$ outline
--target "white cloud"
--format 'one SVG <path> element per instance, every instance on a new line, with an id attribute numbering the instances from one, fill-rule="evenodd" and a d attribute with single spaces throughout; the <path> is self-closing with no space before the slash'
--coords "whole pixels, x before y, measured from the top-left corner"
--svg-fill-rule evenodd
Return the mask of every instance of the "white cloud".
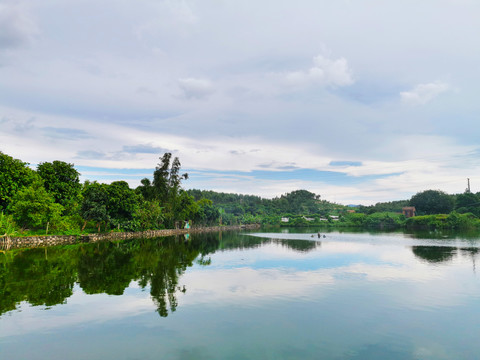
<path id="1" fill-rule="evenodd" d="M 406 103 L 416 105 L 421 105 L 425 104 L 429 102 L 442 93 L 450 89 L 449 84 L 442 82 L 432 82 L 434 83 L 419 84 L 409 91 L 401 92 L 400 95 L 403 102 Z"/>
<path id="2" fill-rule="evenodd" d="M 212 84 L 209 80 L 205 79 L 197 78 L 183 78 L 178 80 L 178 84 L 183 92 L 183 95 L 188 99 L 202 99 L 206 98 L 213 93 L 214 89 Z"/>
<path id="3" fill-rule="evenodd" d="M 321 55 L 319 55 L 313 58 L 313 66 L 309 69 L 305 71 L 296 71 L 285 74 L 285 80 L 289 85 L 296 86 L 304 86 L 315 85 L 337 87 L 345 86 L 353 84 L 354 80 L 353 79 L 352 71 L 349 67 L 346 59 L 342 57 L 334 60 Z"/>

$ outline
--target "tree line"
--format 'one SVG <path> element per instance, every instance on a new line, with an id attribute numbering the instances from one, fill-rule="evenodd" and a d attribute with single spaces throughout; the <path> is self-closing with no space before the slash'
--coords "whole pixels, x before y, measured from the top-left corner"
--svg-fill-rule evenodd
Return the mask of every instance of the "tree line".
<path id="1" fill-rule="evenodd" d="M 480 192 L 474 193 L 467 189 L 464 193 L 456 194 L 448 194 L 440 190 L 427 190 L 419 192 L 414 195 L 408 200 L 403 200 L 387 202 L 383 202 L 370 206 L 362 206 L 358 207 L 357 212 L 369 214 L 380 212 L 402 212 L 402 208 L 408 206 L 415 206 L 417 215 L 450 214 L 453 210 L 460 214 L 470 213 L 478 217 L 480 216 Z"/>
<path id="2" fill-rule="evenodd" d="M 244 224 L 251 223 L 278 224 L 282 216 L 300 217 L 304 214 L 315 215 L 319 217 L 338 211 L 346 207 L 320 199 L 320 196 L 306 190 L 297 190 L 272 199 L 266 199 L 252 195 L 245 195 L 193 189 L 183 190 L 182 183 L 189 178 L 187 173 L 182 173 L 180 160 L 169 153 L 164 153 L 160 158 L 151 178 L 144 178 L 138 187 L 131 189 L 126 181 L 120 180 L 107 184 L 91 181 L 80 182 L 80 174 L 73 165 L 59 160 L 40 163 L 34 171 L 27 163 L 0 152 L 0 235 L 18 233 L 25 229 L 30 233 L 50 232 L 61 233 L 98 232 L 108 230 L 133 231 L 181 227 L 188 221 L 197 226 Z"/>
<path id="3" fill-rule="evenodd" d="M 330 226 L 383 227 L 398 227 L 426 223 L 448 226 L 455 222 L 459 226 L 476 226 L 480 215 L 480 193 L 465 192 L 461 194 L 450 195 L 438 190 L 428 190 L 417 193 L 411 199 L 379 203 L 371 206 L 346 206 L 329 202 L 314 193 L 304 190 L 296 190 L 271 199 L 262 198 L 258 196 L 216 192 L 211 190 L 183 189 L 182 182 L 188 179 L 188 173 L 182 173 L 180 160 L 169 152 L 160 156 L 151 178 L 144 178 L 136 189 L 131 189 L 126 181 L 121 180 L 106 184 L 93 181 L 80 182 L 80 174 L 73 165 L 59 160 L 40 163 L 34 171 L 27 163 L 0 152 L 0 236 L 22 233 L 53 233 L 61 234 L 108 231 L 137 231 L 181 227 L 187 222 L 200 226 L 256 223 L 275 225 L 302 226 L 324 225 Z M 404 206 L 415 206 L 418 216 L 407 221 L 401 213 Z M 421 218 L 439 214 L 451 214 L 449 222 L 435 218 Z M 282 218 L 289 218 L 289 223 L 282 222 Z M 338 221 L 332 221 L 333 215 Z"/>
<path id="4" fill-rule="evenodd" d="M 80 182 L 80 174 L 73 165 L 62 161 L 44 162 L 39 164 L 35 170 L 31 169 L 27 163 L 0 152 L 0 235 L 6 233 L 11 235 L 24 229 L 61 233 L 77 233 L 83 231 L 102 231 L 115 229 L 125 231 L 140 231 L 150 229 L 172 228 L 176 226 L 182 226 L 189 220 L 201 225 L 211 225 L 217 223 L 220 213 L 210 200 L 204 199 L 197 201 L 181 187 L 181 182 L 189 177 L 187 173 L 181 174 L 181 165 L 179 159 L 166 152 L 153 172 L 152 179 L 145 178 L 137 188 L 131 189 L 126 181 L 121 180 L 106 184 L 93 181 Z"/>
<path id="5" fill-rule="evenodd" d="M 340 223 L 336 226 L 351 226 L 373 228 L 390 228 L 433 229 L 457 229 L 480 228 L 480 193 L 472 193 L 467 189 L 464 193 L 456 194 L 448 194 L 440 190 L 427 190 L 419 192 L 414 195 L 408 200 L 403 200 L 378 203 L 371 206 L 358 206 L 354 214 L 346 214 L 340 218 Z M 402 213 L 403 207 L 415 207 L 415 216 L 407 219 Z"/>

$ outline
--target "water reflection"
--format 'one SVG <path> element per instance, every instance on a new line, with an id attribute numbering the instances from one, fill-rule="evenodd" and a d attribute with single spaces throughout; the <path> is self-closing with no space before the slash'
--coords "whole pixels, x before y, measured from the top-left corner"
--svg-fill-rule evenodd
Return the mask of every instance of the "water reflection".
<path id="1" fill-rule="evenodd" d="M 293 240 L 273 239 L 269 239 L 274 243 L 276 243 L 288 248 L 294 250 L 298 252 L 303 253 L 309 252 L 321 247 L 321 242 L 319 241 L 297 240 Z"/>
<path id="2" fill-rule="evenodd" d="M 60 247 L 14 250 L 0 256 L 0 314 L 16 309 L 23 300 L 35 306 L 51 306 L 64 303 L 73 294 L 73 287 L 77 283 L 86 294 L 95 294 L 122 295 L 132 281 L 137 281 L 141 288 L 150 288 L 150 293 L 159 315 L 163 317 L 176 310 L 178 303 L 176 293 L 185 293 L 188 289 L 178 282 L 182 274 L 195 263 L 205 267 L 211 264 L 209 255 L 219 250 L 253 248 L 258 247 L 267 240 L 244 236 L 239 233 L 230 233 L 228 237 L 217 234 L 201 234 L 190 237 L 181 236 L 156 239 L 139 239 L 114 243 L 108 242 Z M 282 244 L 298 251 L 307 251 L 318 246 L 314 243 L 285 241 L 281 240 Z"/>
<path id="3" fill-rule="evenodd" d="M 451 261 L 457 253 L 457 248 L 451 247 L 429 246 L 412 246 L 412 251 L 418 259 L 424 260 L 430 263 L 439 263 Z"/>
<path id="4" fill-rule="evenodd" d="M 453 241 L 413 239 L 402 234 L 366 234 L 330 232 L 321 240 L 311 231 L 296 235 L 291 233 L 262 233 L 263 237 L 247 236 L 241 233 L 219 233 L 113 243 L 84 244 L 46 249 L 18 250 L 0 254 L 0 347 L 4 358 L 38 360 L 63 358 L 67 352 L 72 359 L 96 358 L 111 359 L 156 359 L 160 353 L 163 359 L 224 359 L 228 358 L 317 359 L 473 359 L 480 351 L 477 341 L 480 285 L 477 274 L 470 270 L 480 252 L 480 242 Z M 53 307 L 48 312 L 29 304 Z"/>
<path id="5" fill-rule="evenodd" d="M 122 295 L 133 279 L 143 288 L 150 287 L 150 293 L 160 316 L 164 317 L 168 315 L 168 310 L 175 311 L 177 305 L 176 292 L 186 292 L 186 288 L 179 284 L 179 278 L 194 261 L 200 253 L 213 248 L 211 242 L 201 242 L 181 241 L 177 238 L 160 239 L 127 241 L 118 243 L 102 243 L 44 249 L 27 249 L 11 252 L 0 259 L 0 314 L 15 309 L 20 302 L 26 301 L 33 305 L 41 305 L 50 306 L 63 303 L 70 297 L 75 283 L 79 285 L 86 294 L 94 294 L 105 293 L 111 295 Z M 197 263 L 203 265 L 209 264 L 206 259 L 201 258 Z"/>
<path id="6" fill-rule="evenodd" d="M 123 295 L 133 280 L 143 289 L 149 289 L 151 297 L 160 316 L 165 317 L 176 310 L 178 305 L 177 294 L 188 292 L 188 287 L 181 283 L 181 278 L 188 268 L 195 265 L 205 267 L 212 266 L 212 255 L 219 251 L 253 249 L 271 244 L 288 249 L 300 254 L 306 254 L 318 250 L 328 255 L 334 248 L 331 240 L 336 236 L 345 239 L 350 239 L 352 234 L 345 238 L 339 233 L 334 234 L 328 233 L 326 238 L 320 238 L 330 246 L 323 249 L 316 232 L 312 235 L 304 231 L 303 239 L 281 238 L 292 233 L 279 234 L 275 237 L 257 237 L 233 232 L 225 234 L 220 233 L 198 234 L 188 237 L 182 236 L 154 239 L 139 239 L 113 243 L 109 242 L 60 247 L 14 250 L 0 255 L 0 315 L 17 308 L 20 303 L 25 301 L 34 306 L 42 305 L 47 307 L 64 303 L 73 293 L 76 284 L 87 294 Z M 480 251 L 478 247 L 437 246 L 417 245 L 411 246 L 411 251 L 418 260 L 431 264 L 450 263 L 457 255 L 471 259 L 475 272 L 475 260 Z M 321 262 L 303 263 L 303 267 L 308 270 L 310 266 L 329 268 L 348 265 L 352 261 L 373 261 L 362 255 L 353 255 L 353 251 L 363 251 L 361 243 L 335 243 L 340 252 L 351 255 L 340 258 L 326 258 Z M 280 264 L 279 260 L 265 260 L 256 264 L 270 267 Z M 285 258 L 281 264 L 291 266 L 301 266 Z M 423 238 L 425 233 L 417 236 Z"/>
<path id="7" fill-rule="evenodd" d="M 460 232 L 456 230 L 446 229 L 437 229 L 433 230 L 414 230 L 416 231 L 406 230 L 405 233 L 411 237 L 417 239 L 438 239 L 449 240 L 456 239 L 467 240 L 471 240 L 475 241 L 479 239 L 479 235 L 478 230 L 464 230 Z"/>
<path id="8" fill-rule="evenodd" d="M 392 360 L 413 360 L 417 358 L 413 352 L 409 349 L 399 349 L 392 345 L 390 346 L 387 344 L 372 344 L 365 346 L 357 352 L 352 356 L 348 356 L 345 358 L 352 360 L 383 360 L 387 359 Z"/>

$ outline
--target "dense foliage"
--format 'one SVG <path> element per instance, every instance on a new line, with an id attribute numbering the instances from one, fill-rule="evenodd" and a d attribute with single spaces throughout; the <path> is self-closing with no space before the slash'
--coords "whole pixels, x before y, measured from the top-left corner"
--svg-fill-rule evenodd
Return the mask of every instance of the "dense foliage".
<path id="1" fill-rule="evenodd" d="M 339 211 L 344 211 L 347 207 L 319 199 L 320 196 L 306 190 L 297 190 L 272 199 L 265 199 L 257 196 L 227 193 L 220 193 L 212 191 L 203 191 L 194 189 L 186 191 L 197 200 L 203 198 L 211 200 L 214 205 L 220 208 L 226 218 L 229 219 L 233 216 L 241 219 L 247 217 L 260 217 L 268 223 L 268 217 L 273 217 L 279 220 L 283 216 L 310 215 L 326 216 L 329 214 L 338 214 Z"/>
<path id="2" fill-rule="evenodd" d="M 153 173 L 153 181 L 146 179 L 142 180 L 142 185 L 136 189 L 131 189 L 126 181 L 115 181 L 110 184 L 86 181 L 83 185 L 79 179 L 80 175 L 73 165 L 58 160 L 39 164 L 36 171 L 30 168 L 28 164 L 0 152 L 0 211 L 2 218 L 0 225 L 1 236 L 22 233 L 45 233 L 49 230 L 58 233 L 73 233 L 115 230 L 132 231 L 180 226 L 187 220 L 196 220 L 200 224 L 214 221 L 215 209 L 211 209 L 211 203 L 202 202 L 198 204 L 181 187 L 181 181 L 188 178 L 187 174 L 180 175 L 180 161 L 167 153 L 160 158 L 160 163 Z"/>
<path id="3" fill-rule="evenodd" d="M 371 214 L 379 212 L 392 212 L 401 213 L 403 208 L 410 205 L 409 200 L 397 200 L 399 201 L 384 202 L 380 202 L 370 206 L 360 206 L 355 210 L 362 213 Z"/>
<path id="4" fill-rule="evenodd" d="M 411 198 L 410 204 L 416 208 L 418 214 L 422 215 L 441 214 L 448 214 L 454 209 L 455 201 L 453 198 L 444 192 L 437 190 L 428 190 L 418 193 Z"/>
<path id="5" fill-rule="evenodd" d="M 43 182 L 39 181 L 35 181 L 32 185 L 25 187 L 18 191 L 12 199 L 9 209 L 16 223 L 22 227 L 35 228 L 45 228 L 51 221 L 53 225 L 60 221 L 61 212 L 63 211 L 63 206 L 55 202 L 53 197 L 47 192 L 43 186 Z"/>
<path id="6" fill-rule="evenodd" d="M 28 167 L 28 163 L 22 162 L 21 160 L 15 159 L 1 152 L 0 153 L 0 211 L 6 209 L 10 204 L 12 197 L 22 188 L 31 184 L 38 176 L 33 170 Z"/>
<path id="7" fill-rule="evenodd" d="M 73 164 L 68 164 L 61 161 L 53 161 L 52 163 L 48 162 L 41 163 L 37 167 L 37 173 L 44 181 L 44 186 L 46 191 L 53 196 L 55 202 L 63 206 L 67 213 L 73 213 L 78 205 L 80 200 L 81 186 L 79 178 L 80 176 L 79 172 L 75 169 Z"/>

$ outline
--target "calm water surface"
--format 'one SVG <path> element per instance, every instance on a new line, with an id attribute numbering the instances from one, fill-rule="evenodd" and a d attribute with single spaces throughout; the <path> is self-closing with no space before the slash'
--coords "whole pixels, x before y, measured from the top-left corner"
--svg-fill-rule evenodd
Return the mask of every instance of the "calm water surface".
<path id="1" fill-rule="evenodd" d="M 419 234 L 388 233 L 322 233 L 319 239 L 315 228 L 299 234 L 297 230 L 284 230 L 278 233 L 231 233 L 95 244 L 27 250 L 0 253 L 0 359 L 25 359 L 340 359 L 480 359 L 480 283 L 477 265 L 480 261 L 480 235 L 463 236 L 435 232 Z"/>

